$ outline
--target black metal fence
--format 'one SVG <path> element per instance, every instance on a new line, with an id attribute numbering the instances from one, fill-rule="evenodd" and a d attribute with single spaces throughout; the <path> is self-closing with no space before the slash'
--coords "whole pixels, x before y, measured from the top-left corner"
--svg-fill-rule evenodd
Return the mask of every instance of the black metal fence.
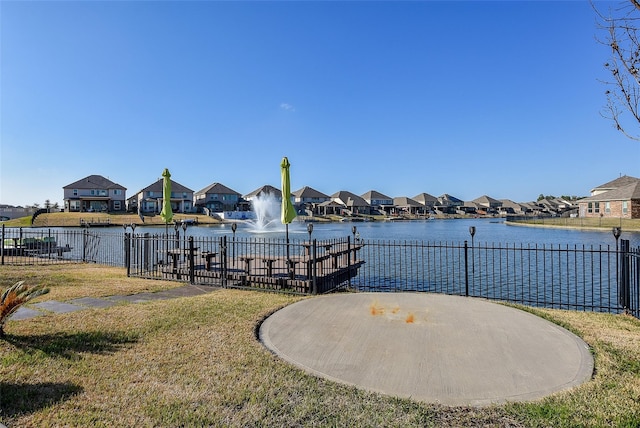
<path id="1" fill-rule="evenodd" d="M 325 293 L 350 284 L 350 280 L 357 274 L 357 269 L 362 262 L 356 259 L 357 251 L 361 246 L 354 245 L 350 238 L 319 241 L 284 240 L 256 238 L 235 238 L 229 239 L 225 236 L 217 238 L 185 237 L 162 235 L 139 235 L 125 234 L 125 262 L 128 275 L 154 279 L 168 279 L 186 281 L 193 283 L 232 287 L 267 289 L 305 294 Z"/>
<path id="2" fill-rule="evenodd" d="M 86 229 L 69 230 L 52 228 L 43 229 L 19 228 L 7 228 L 3 226 L 0 230 L 0 265 L 10 264 L 16 265 L 75 263 L 79 262 L 96 263 L 113 266 L 124 266 L 123 237 L 122 233 L 109 232 Z"/>
<path id="3" fill-rule="evenodd" d="M 608 246 L 528 245 L 489 244 L 447 243 L 381 241 L 367 240 L 364 244 L 361 256 L 365 262 L 352 282 L 355 288 L 364 291 L 413 291 L 442 293 L 477 297 L 551 308 L 611 312 L 628 312 L 640 318 L 640 261 L 640 249 L 631 249 L 627 240 L 621 240 L 620 248 L 612 248 Z"/>
<path id="4" fill-rule="evenodd" d="M 619 313 L 626 312 L 640 319 L 640 248 L 631 248 L 628 240 L 622 240 L 613 248 L 609 246 L 593 246 L 463 243 L 408 241 L 352 240 L 348 237 L 334 240 L 314 241 L 227 237 L 213 238 L 105 232 L 88 229 L 69 230 L 49 229 L 29 230 L 3 227 L 0 251 L 0 264 L 40 264 L 74 262 L 89 262 L 126 267 L 128 275 L 154 279 L 164 279 L 229 287 L 256 288 L 308 294 L 323 293 L 342 287 L 363 291 L 433 292 L 477 297 L 551 308 Z"/>

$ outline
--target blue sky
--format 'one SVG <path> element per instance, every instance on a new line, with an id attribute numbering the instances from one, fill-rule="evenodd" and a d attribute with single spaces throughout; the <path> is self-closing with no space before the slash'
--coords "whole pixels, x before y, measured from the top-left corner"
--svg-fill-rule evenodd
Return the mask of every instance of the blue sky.
<path id="1" fill-rule="evenodd" d="M 600 113 L 604 104 L 607 50 L 595 40 L 598 34 L 594 12 L 587 1 L 325 2 L 146 2 L 25 2 L 0 1 L 0 203 L 18 205 L 62 201 L 62 186 L 96 173 L 126 187 L 128 196 L 152 183 L 168 167 L 174 180 L 196 191 L 218 181 L 244 195 L 267 183 L 279 187 L 279 163 L 284 155 L 291 161 L 292 190 L 308 185 L 329 195 L 343 189 L 360 195 L 373 189 L 392 197 L 448 193 L 466 201 L 485 195 L 522 202 L 535 200 L 539 194 L 587 195 L 590 189 L 625 174 L 640 177 L 640 144 L 622 137 Z"/>

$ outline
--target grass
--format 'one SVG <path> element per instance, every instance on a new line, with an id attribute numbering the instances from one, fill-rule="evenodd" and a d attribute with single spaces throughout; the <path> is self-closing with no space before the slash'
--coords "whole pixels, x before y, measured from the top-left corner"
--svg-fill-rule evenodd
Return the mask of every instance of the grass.
<path id="1" fill-rule="evenodd" d="M 621 227 L 622 231 L 640 231 L 640 219 L 624 219 L 607 217 L 599 218 L 580 218 L 560 217 L 548 218 L 535 218 L 510 222 L 512 224 L 522 224 L 534 226 L 566 228 L 589 229 L 611 231 L 613 227 Z"/>
<path id="2" fill-rule="evenodd" d="M 279 308 L 302 297 L 223 289 L 201 296 L 110 307 L 8 322 L 6 326 L 7 340 L 0 342 L 0 421 L 8 426 L 34 427 L 51 426 L 423 426 L 567 427 L 640 426 L 640 321 L 628 316 L 539 309 L 527 309 L 579 334 L 592 347 L 597 366 L 592 382 L 536 402 L 477 408 L 452 408 L 375 394 L 308 375 L 265 350 L 256 339 L 256 329 L 262 319 Z M 1 267 L 0 284 L 7 286 L 19 279 L 47 282 L 52 292 L 35 300 L 61 300 L 81 296 L 102 296 L 172 288 L 180 284 L 127 278 L 122 269 L 85 265 Z"/>
<path id="3" fill-rule="evenodd" d="M 143 223 L 138 214 L 130 213 L 109 213 L 65 212 L 57 212 L 55 213 L 44 213 L 37 216 L 33 226 L 36 227 L 79 227 L 81 224 L 81 219 L 88 222 L 104 223 L 108 221 L 112 225 L 117 226 L 128 225 L 134 223 L 140 225 Z M 199 224 L 219 224 L 221 221 L 213 217 L 200 214 L 180 214 L 176 213 L 174 216 L 174 221 L 180 221 L 184 219 L 191 220 L 196 219 Z M 31 227 L 31 216 L 9 220 L 2 223 L 8 227 Z M 159 215 L 155 216 L 144 216 L 144 225 L 165 225 Z"/>

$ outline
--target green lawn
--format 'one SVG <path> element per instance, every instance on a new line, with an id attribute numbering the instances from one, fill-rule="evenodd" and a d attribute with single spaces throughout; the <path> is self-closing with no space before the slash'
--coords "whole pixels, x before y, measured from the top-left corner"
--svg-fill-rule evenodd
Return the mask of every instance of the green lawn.
<path id="1" fill-rule="evenodd" d="M 592 347 L 597 365 L 592 382 L 533 403 L 476 408 L 452 408 L 375 394 L 308 375 L 271 354 L 256 340 L 256 330 L 261 320 L 279 308 L 303 298 L 276 294 L 222 289 L 202 296 L 137 304 L 124 304 L 105 309 L 91 309 L 67 314 L 47 315 L 29 320 L 8 322 L 5 328 L 8 337 L 0 342 L 0 421 L 9 427 L 75 426 L 164 427 L 189 426 L 408 426 L 583 427 L 620 426 L 636 427 L 640 425 L 640 321 L 628 316 L 551 310 L 532 311 L 574 331 Z M 127 278 L 123 269 L 84 265 L 65 266 L 0 267 L 0 283 L 4 288 L 23 278 L 32 283 L 45 282 L 52 292 L 37 299 L 63 300 L 81 296 L 103 296 L 171 288 L 181 284 Z"/>

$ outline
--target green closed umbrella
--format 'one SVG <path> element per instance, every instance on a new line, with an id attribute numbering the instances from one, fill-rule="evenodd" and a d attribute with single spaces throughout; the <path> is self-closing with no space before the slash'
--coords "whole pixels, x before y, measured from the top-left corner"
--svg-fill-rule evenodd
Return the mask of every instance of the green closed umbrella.
<path id="1" fill-rule="evenodd" d="M 281 218 L 281 222 L 286 225 L 292 222 L 292 220 L 296 217 L 296 213 L 292 203 L 290 199 L 291 195 L 290 188 L 290 177 L 289 170 L 290 164 L 287 157 L 284 157 L 281 163 L 281 183 L 282 201 Z"/>
<path id="2" fill-rule="evenodd" d="M 173 213 L 171 205 L 171 181 L 170 179 L 171 175 L 166 167 L 162 173 L 163 181 L 163 203 L 162 210 L 160 216 L 168 227 L 168 225 L 173 219 Z"/>
<path id="3" fill-rule="evenodd" d="M 290 181 L 290 175 L 289 170 L 290 164 L 287 157 L 283 157 L 281 164 L 281 191 L 282 195 L 281 218 L 281 222 L 285 224 L 286 232 L 286 243 L 287 261 L 289 265 L 290 256 L 289 251 L 289 244 L 288 225 L 296 216 L 295 210 L 291 202 Z"/>

